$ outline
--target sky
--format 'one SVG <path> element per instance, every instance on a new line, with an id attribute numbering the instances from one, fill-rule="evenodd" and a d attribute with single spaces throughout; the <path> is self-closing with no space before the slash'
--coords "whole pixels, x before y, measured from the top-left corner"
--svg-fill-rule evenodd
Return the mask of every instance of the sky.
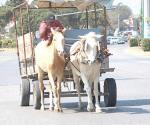
<path id="1" fill-rule="evenodd" d="M 116 5 L 121 2 L 126 5 L 128 5 L 131 9 L 134 15 L 135 13 L 135 15 L 139 14 L 140 10 L 140 1 L 142 0 L 114 0 L 113 6 L 114 5 Z M 0 0 L 0 5 L 2 5 L 8 0 Z"/>
<path id="2" fill-rule="evenodd" d="M 0 5 L 4 5 L 7 0 L 0 0 Z"/>
<path id="3" fill-rule="evenodd" d="M 113 6 L 114 5 L 116 5 L 121 2 L 126 5 L 128 5 L 131 9 L 134 15 L 136 15 L 140 13 L 140 9 L 141 5 L 139 4 L 141 4 L 141 0 L 114 0 Z"/>

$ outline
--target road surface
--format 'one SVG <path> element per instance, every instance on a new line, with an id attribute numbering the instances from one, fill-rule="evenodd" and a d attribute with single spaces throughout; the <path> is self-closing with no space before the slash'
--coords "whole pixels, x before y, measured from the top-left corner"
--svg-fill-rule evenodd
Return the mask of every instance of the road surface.
<path id="1" fill-rule="evenodd" d="M 77 107 L 77 103 L 78 99 L 76 98 L 62 98 L 63 113 L 50 112 L 49 110 L 43 111 L 37 110 L 33 109 L 32 95 L 31 98 L 30 107 L 19 107 L 19 86 L 20 80 L 18 68 L 18 64 L 16 54 L 4 52 L 0 52 L 0 97 L 1 95 L 0 104 L 0 125 L 109 125 L 149 125 L 150 123 L 150 62 L 150 56 L 143 56 L 131 53 L 129 53 L 127 45 L 110 45 L 109 48 L 111 53 L 114 55 L 110 57 L 110 67 L 115 67 L 115 71 L 111 73 L 107 73 L 102 75 L 100 79 L 101 86 L 101 90 L 103 90 L 102 85 L 103 87 L 103 82 L 105 78 L 112 77 L 116 79 L 117 87 L 117 106 L 112 108 L 108 108 L 104 106 L 103 96 L 101 100 L 102 113 L 87 112 L 86 108 L 80 112 Z M 86 105 L 86 96 L 83 99 L 85 105 Z M 47 102 L 46 98 L 46 107 L 48 107 Z"/>

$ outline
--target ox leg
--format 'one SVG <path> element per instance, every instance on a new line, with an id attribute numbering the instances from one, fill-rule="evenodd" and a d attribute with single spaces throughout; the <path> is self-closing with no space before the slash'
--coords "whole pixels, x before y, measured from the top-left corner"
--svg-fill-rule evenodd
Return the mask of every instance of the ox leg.
<path id="1" fill-rule="evenodd" d="M 74 74 L 73 73 L 73 77 L 75 84 L 76 90 L 77 90 L 79 102 L 78 100 L 78 106 L 81 111 L 82 108 L 82 104 L 80 92 L 80 83 L 79 79 L 80 81 L 79 77 L 80 76 L 78 76 Z"/>
<path id="2" fill-rule="evenodd" d="M 53 96 L 51 83 L 49 83 L 49 99 L 50 103 L 49 110 L 52 111 L 53 111 L 54 107 L 53 102 Z"/>
<path id="3" fill-rule="evenodd" d="M 49 98 L 50 102 L 50 106 L 51 106 L 52 103 L 52 97 L 51 99 L 53 93 L 54 99 L 54 105 L 55 105 L 56 91 L 56 87 L 53 77 L 51 73 L 48 73 L 49 81 L 51 85 L 51 87 L 50 85 L 51 89 Z M 51 107 L 48 107 L 50 108 L 51 111 Z"/>
<path id="4" fill-rule="evenodd" d="M 61 87 L 61 80 L 58 80 L 57 83 L 57 97 L 56 104 L 57 106 L 55 108 L 56 111 L 61 112 L 62 112 L 61 104 L 60 101 Z"/>
<path id="5" fill-rule="evenodd" d="M 89 82 L 87 78 L 83 75 L 81 75 L 83 81 L 85 85 L 85 87 L 87 94 L 88 100 L 87 111 L 91 112 L 94 111 L 94 106 L 92 100 L 92 90 L 91 92 L 92 83 Z"/>
<path id="6" fill-rule="evenodd" d="M 99 93 L 98 88 L 98 83 L 99 79 L 97 79 L 99 78 L 95 79 L 94 84 L 94 92 L 96 103 L 95 104 L 96 112 L 101 112 L 101 110 L 98 98 Z"/>
<path id="7" fill-rule="evenodd" d="M 54 81 L 53 77 L 51 73 L 48 73 L 49 81 L 51 84 L 53 94 L 54 98 L 54 109 L 55 111 L 59 111 L 58 107 L 57 103 L 58 105 L 57 101 L 58 103 L 57 91 L 57 87 Z"/>
<path id="8" fill-rule="evenodd" d="M 39 87 L 41 95 L 41 110 L 44 110 L 44 89 L 43 76 L 43 72 L 39 67 L 38 69 L 38 73 Z"/>

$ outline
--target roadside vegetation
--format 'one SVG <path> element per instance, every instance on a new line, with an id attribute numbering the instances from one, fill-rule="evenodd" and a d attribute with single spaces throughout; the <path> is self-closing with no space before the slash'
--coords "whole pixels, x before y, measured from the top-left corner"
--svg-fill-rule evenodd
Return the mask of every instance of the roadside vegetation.
<path id="1" fill-rule="evenodd" d="M 146 51 L 150 51 L 150 39 L 146 38 L 144 39 L 143 39 L 141 43 L 142 47 L 143 50 Z"/>
<path id="2" fill-rule="evenodd" d="M 23 3 L 24 0 L 7 0 L 6 4 L 2 6 L 0 6 L 0 48 L 11 48 L 16 47 L 15 34 L 15 29 L 14 27 L 9 30 L 9 32 L 7 32 L 6 33 L 5 28 L 9 22 L 14 20 L 13 16 L 12 9 L 21 3 Z M 123 20 L 128 19 L 129 16 L 133 14 L 132 13 L 131 9 L 127 6 L 122 4 L 118 4 L 116 8 L 112 11 L 113 10 L 108 10 L 107 14 L 107 22 L 104 21 L 104 15 L 98 12 L 97 16 L 97 20 L 99 21 L 96 22 L 98 26 L 107 24 L 111 30 L 111 31 L 115 30 L 118 25 L 118 16 L 119 14 L 119 18 L 120 30 L 125 30 L 127 26 L 123 23 Z M 31 30 L 34 34 L 38 29 L 39 25 L 42 20 L 47 18 L 51 16 L 56 14 L 60 15 L 64 13 L 68 13 L 75 12 L 75 10 L 74 9 L 70 10 L 66 9 L 59 11 L 54 9 L 54 10 L 51 11 L 47 10 L 33 10 L 30 12 L 31 26 Z M 65 27 L 70 28 L 77 28 L 79 27 L 84 28 L 86 25 L 86 21 L 85 23 L 86 18 L 85 14 L 81 14 L 65 16 L 58 17 L 58 19 L 62 22 Z M 150 40 L 148 39 L 144 39 L 142 40 L 138 38 L 131 38 L 129 41 L 129 45 L 130 47 L 139 46 L 145 51 L 150 51 Z M 24 20 L 23 19 L 24 25 L 24 33 L 28 33 L 29 32 L 28 23 L 27 13 L 26 11 L 22 11 L 22 13 Z M 94 27 L 95 26 L 94 23 L 92 23 L 95 17 L 96 16 L 92 13 L 89 13 L 88 18 L 89 16 L 89 24 L 91 24 L 90 27 Z M 19 16 L 15 16 L 18 18 L 14 19 L 17 21 L 17 30 L 18 36 L 20 36 L 22 31 L 21 32 L 20 24 L 20 20 Z M 15 14 L 17 15 L 19 12 L 19 11 Z M 136 22 L 136 20 L 133 21 Z"/>
<path id="3" fill-rule="evenodd" d="M 150 51 L 150 39 L 146 38 L 140 39 L 142 38 L 135 37 L 137 38 L 131 38 L 129 41 L 129 46 L 132 47 L 139 47 L 144 51 Z"/>
<path id="4" fill-rule="evenodd" d="M 15 40 L 7 39 L 1 39 L 0 42 L 0 48 L 15 48 L 16 46 L 16 41 Z"/>
<path id="5" fill-rule="evenodd" d="M 131 38 L 129 41 L 129 46 L 132 47 L 138 46 L 139 42 L 139 39 L 137 38 Z"/>

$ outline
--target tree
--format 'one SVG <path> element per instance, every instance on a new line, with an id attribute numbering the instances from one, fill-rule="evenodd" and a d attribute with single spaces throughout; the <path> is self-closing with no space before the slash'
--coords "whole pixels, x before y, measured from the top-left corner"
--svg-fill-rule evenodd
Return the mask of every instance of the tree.
<path id="1" fill-rule="evenodd" d="M 30 10 L 29 13 L 30 22 L 29 24 L 28 18 L 28 14 L 26 10 L 22 11 L 21 16 L 22 14 L 23 22 L 23 27 L 24 33 L 28 33 L 29 31 L 29 26 L 30 24 L 31 32 L 34 32 L 38 30 L 40 22 L 50 16 L 53 15 L 53 12 L 52 12 L 48 10 L 32 9 L 34 10 Z M 21 23 L 20 13 L 17 13 L 16 16 L 17 20 L 16 18 L 17 22 L 17 29 L 18 35 L 22 35 L 21 32 L 22 34 L 21 27 L 22 24 Z"/>
<path id="2" fill-rule="evenodd" d="M 10 11 L 10 7 L 5 6 L 1 6 L 0 9 L 0 31 L 3 31 L 4 26 L 5 27 L 12 17 L 12 12 Z"/>
<path id="3" fill-rule="evenodd" d="M 121 21 L 125 19 L 129 19 L 127 18 L 132 15 L 132 10 L 126 5 L 119 5 L 121 6 L 117 6 L 117 12 L 120 16 L 120 19 Z"/>
<path id="4" fill-rule="evenodd" d="M 9 0 L 6 2 L 6 6 L 14 7 L 24 2 L 26 0 Z"/>
<path id="5" fill-rule="evenodd" d="M 132 11 L 131 10 L 127 5 L 122 5 L 124 4 L 120 3 L 115 7 L 117 8 L 109 11 L 108 10 L 108 14 L 111 20 L 112 25 L 114 28 L 115 30 L 118 26 L 118 22 L 119 24 L 119 29 L 121 30 L 125 30 L 127 27 L 125 23 L 124 24 L 123 20 L 130 18 L 128 17 L 132 15 Z"/>
<path id="6" fill-rule="evenodd" d="M 5 5 L 0 7 L 0 31 L 2 32 L 3 31 L 4 33 L 4 30 L 3 30 L 5 26 L 9 23 L 10 20 L 12 20 L 13 14 L 11 10 L 12 10 L 12 8 L 22 3 L 23 2 L 25 1 L 23 0 L 7 0 L 6 4 Z"/>

